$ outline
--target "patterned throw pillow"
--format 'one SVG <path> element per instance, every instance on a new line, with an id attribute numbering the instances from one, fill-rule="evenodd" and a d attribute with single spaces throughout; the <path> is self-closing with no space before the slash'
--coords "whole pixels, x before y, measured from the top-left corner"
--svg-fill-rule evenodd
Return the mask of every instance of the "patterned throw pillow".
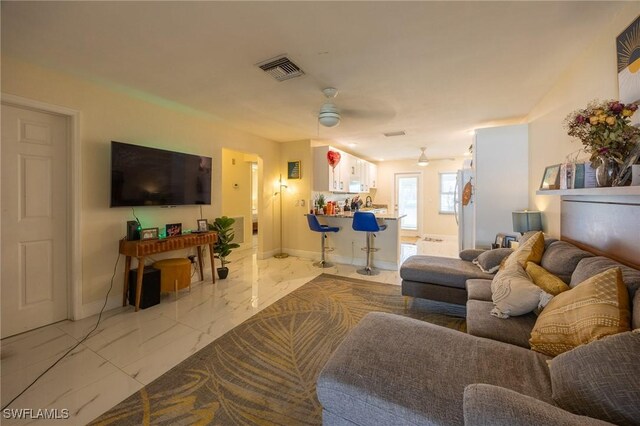
<path id="1" fill-rule="evenodd" d="M 528 239 L 518 247 L 515 252 L 508 257 L 504 263 L 505 268 L 517 263 L 524 269 L 527 263 L 528 262 L 533 262 L 539 264 L 542 258 L 544 251 L 544 234 L 540 231 L 539 231 Z"/>
<path id="2" fill-rule="evenodd" d="M 570 287 L 559 278 L 552 274 L 542 267 L 532 262 L 527 263 L 526 271 L 536 285 L 546 292 L 554 296 L 566 291 L 570 290 Z"/>
<path id="3" fill-rule="evenodd" d="M 630 318 L 629 297 L 627 289 L 623 282 L 620 268 L 613 268 L 594 276 L 572 289 L 555 296 L 541 313 L 535 324 L 529 341 L 531 349 L 551 356 L 555 356 L 579 346 L 599 339 L 605 336 L 619 333 L 630 330 Z"/>
<path id="4" fill-rule="evenodd" d="M 539 305 L 541 298 L 542 290 L 531 281 L 522 267 L 516 263 L 499 271 L 491 282 L 492 298 L 494 305 L 490 315 L 505 319 L 514 316 L 523 315 L 533 311 Z"/>

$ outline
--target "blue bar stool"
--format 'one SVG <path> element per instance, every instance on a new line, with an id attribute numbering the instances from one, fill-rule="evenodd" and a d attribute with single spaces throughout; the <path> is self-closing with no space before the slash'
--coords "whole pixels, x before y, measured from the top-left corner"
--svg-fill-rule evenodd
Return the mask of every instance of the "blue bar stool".
<path id="1" fill-rule="evenodd" d="M 314 263 L 314 266 L 322 268 L 328 268 L 334 265 L 325 260 L 325 253 L 326 249 L 325 246 L 326 232 L 337 232 L 341 229 L 338 227 L 333 227 L 325 225 L 321 225 L 315 215 L 309 214 L 308 213 L 307 218 L 310 230 L 312 231 L 321 233 L 321 253 L 322 251 L 321 260 L 318 262 Z"/>
<path id="2" fill-rule="evenodd" d="M 365 268 L 357 270 L 357 273 L 364 275 L 378 275 L 379 271 L 373 267 L 372 262 L 373 252 L 379 250 L 373 247 L 373 240 L 376 232 L 382 231 L 387 228 L 387 224 L 379 224 L 376 219 L 374 214 L 369 212 L 358 212 L 360 211 L 354 213 L 352 226 L 353 230 L 358 231 L 366 232 L 366 246 L 363 250 L 367 252 L 367 262 Z"/>

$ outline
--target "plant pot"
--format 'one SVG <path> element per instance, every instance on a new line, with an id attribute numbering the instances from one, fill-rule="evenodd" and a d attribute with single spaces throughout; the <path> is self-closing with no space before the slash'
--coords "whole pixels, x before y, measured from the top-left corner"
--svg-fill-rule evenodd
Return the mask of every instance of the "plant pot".
<path id="1" fill-rule="evenodd" d="M 599 187 L 608 187 L 612 186 L 613 182 L 616 178 L 619 170 L 618 163 L 613 160 L 606 158 L 601 158 L 600 164 L 596 170 L 596 180 Z"/>
<path id="2" fill-rule="evenodd" d="M 228 267 L 219 267 L 221 268 L 217 268 L 217 271 L 219 279 L 226 279 L 228 275 L 229 271 Z"/>

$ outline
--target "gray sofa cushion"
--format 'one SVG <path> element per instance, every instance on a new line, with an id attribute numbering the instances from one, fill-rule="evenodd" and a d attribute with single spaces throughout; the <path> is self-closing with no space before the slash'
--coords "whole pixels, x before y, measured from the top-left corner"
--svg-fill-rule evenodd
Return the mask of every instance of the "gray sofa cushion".
<path id="1" fill-rule="evenodd" d="M 589 278 L 613 267 L 620 267 L 622 272 L 623 280 L 629 291 L 631 301 L 636 291 L 640 286 L 640 271 L 621 264 L 609 258 L 600 256 L 596 256 L 580 261 L 575 270 L 571 278 L 570 285 L 572 288 Z"/>
<path id="2" fill-rule="evenodd" d="M 555 406 L 521 394 L 508 389 L 485 384 L 476 384 L 465 387 L 463 403 L 465 426 L 485 425 L 500 426 L 526 425 L 547 426 L 602 426 L 611 425 L 611 423 L 583 416 L 576 415 Z"/>
<path id="3" fill-rule="evenodd" d="M 491 311 L 494 306 L 492 302 L 473 300 L 468 300 L 467 305 L 467 333 L 471 335 L 490 339 L 518 346 L 529 349 L 529 339 L 537 318 L 535 314 L 531 313 L 516 317 L 510 317 L 506 319 L 498 318 L 490 314 Z"/>
<path id="4" fill-rule="evenodd" d="M 462 260 L 468 261 L 472 261 L 487 250 L 483 249 L 464 249 L 466 250 L 462 250 L 459 254 L 459 258 Z"/>
<path id="5" fill-rule="evenodd" d="M 402 279 L 410 281 L 430 283 L 465 289 L 465 280 L 472 278 L 492 279 L 494 275 L 481 272 L 476 266 L 469 262 L 459 259 L 432 256 L 416 255 L 408 258 L 402 265 L 400 269 L 400 275 Z"/>
<path id="6" fill-rule="evenodd" d="M 581 260 L 587 257 L 592 257 L 593 254 L 578 248 L 572 244 L 562 241 L 555 241 L 546 248 L 541 261 L 541 266 L 552 274 L 561 278 L 564 282 L 569 283 L 573 272 Z"/>
<path id="7" fill-rule="evenodd" d="M 597 274 L 613 267 L 620 267 L 622 272 L 623 280 L 629 291 L 629 299 L 631 303 L 631 329 L 640 328 L 640 299 L 636 297 L 639 292 L 637 291 L 640 287 L 640 271 L 626 266 L 606 257 L 597 256 L 581 260 L 575 270 L 571 278 L 570 285 L 572 288 L 583 282 L 587 279 Z"/>
<path id="8" fill-rule="evenodd" d="M 505 387 L 550 403 L 551 388 L 546 356 L 515 346 L 476 337 L 450 329 L 413 319 L 385 313 L 370 313 L 353 329 L 335 351 L 320 374 L 317 383 L 317 395 L 324 409 L 334 415 L 360 425 L 372 425 L 391 424 L 395 425 L 436 424 L 463 425 L 463 392 L 467 385 L 480 382 Z"/>
<path id="9" fill-rule="evenodd" d="M 640 332 L 625 332 L 604 338 L 579 347 L 555 357 L 550 364 L 554 401 L 561 407 L 574 413 L 597 418 L 622 425 L 638 424 L 640 417 Z"/>
<path id="10" fill-rule="evenodd" d="M 470 279 L 466 281 L 466 287 L 469 300 L 476 300 L 492 302 L 491 284 L 491 280 L 481 279 Z"/>
<path id="11" fill-rule="evenodd" d="M 514 251 L 510 248 L 497 248 L 499 249 L 488 250 L 480 254 L 477 258 L 472 261 L 473 264 L 479 267 L 482 272 L 490 273 L 492 274 L 496 272 L 500 266 L 501 262 Z"/>

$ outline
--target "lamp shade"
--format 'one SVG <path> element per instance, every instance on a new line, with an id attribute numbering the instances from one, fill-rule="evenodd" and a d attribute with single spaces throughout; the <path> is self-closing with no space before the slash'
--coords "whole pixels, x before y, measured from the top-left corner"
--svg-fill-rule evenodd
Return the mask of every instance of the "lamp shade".
<path id="1" fill-rule="evenodd" d="M 541 211 L 531 211 L 525 210 L 523 211 L 516 211 L 512 212 L 513 230 L 515 232 L 519 232 L 523 234 L 529 231 L 538 231 L 542 230 L 541 215 Z"/>

